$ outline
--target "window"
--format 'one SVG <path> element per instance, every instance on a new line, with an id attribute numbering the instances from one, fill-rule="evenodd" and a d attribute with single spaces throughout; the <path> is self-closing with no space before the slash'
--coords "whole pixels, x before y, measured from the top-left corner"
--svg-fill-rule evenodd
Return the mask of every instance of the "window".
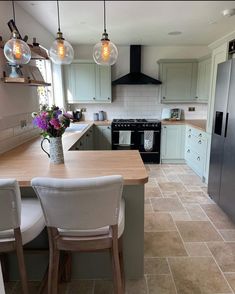
<path id="1" fill-rule="evenodd" d="M 54 104 L 53 91 L 52 86 L 44 87 L 46 86 L 41 86 L 37 87 L 37 90 L 39 98 L 39 103 L 40 105 L 44 105 L 46 104 L 50 106 Z M 52 70 L 51 61 L 49 60 L 36 60 L 36 65 L 40 71 L 43 77 L 44 81 L 45 81 L 52 84 Z"/>

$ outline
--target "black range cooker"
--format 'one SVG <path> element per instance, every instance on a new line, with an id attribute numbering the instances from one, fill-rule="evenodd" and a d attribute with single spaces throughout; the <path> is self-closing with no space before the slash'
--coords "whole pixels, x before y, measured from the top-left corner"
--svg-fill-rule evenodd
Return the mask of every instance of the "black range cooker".
<path id="1" fill-rule="evenodd" d="M 161 122 L 156 119 L 114 119 L 111 124 L 112 134 L 112 150 L 139 150 L 141 156 L 144 162 L 155 163 L 160 163 L 160 150 L 161 128 Z M 127 141 L 123 143 L 123 136 Z M 150 142 L 150 145 L 146 144 Z"/>

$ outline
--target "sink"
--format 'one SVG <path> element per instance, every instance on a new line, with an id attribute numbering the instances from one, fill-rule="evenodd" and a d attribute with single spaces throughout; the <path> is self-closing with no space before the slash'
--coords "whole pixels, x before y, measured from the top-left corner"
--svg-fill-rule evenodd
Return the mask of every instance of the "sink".
<path id="1" fill-rule="evenodd" d="M 88 124 L 70 124 L 70 125 L 66 130 L 66 132 L 81 132 L 85 130 L 88 126 Z"/>

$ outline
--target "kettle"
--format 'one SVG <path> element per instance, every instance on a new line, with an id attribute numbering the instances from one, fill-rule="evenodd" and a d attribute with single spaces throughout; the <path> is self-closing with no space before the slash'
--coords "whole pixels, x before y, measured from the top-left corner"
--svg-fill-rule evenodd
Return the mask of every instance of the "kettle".
<path id="1" fill-rule="evenodd" d="M 82 112 L 81 109 L 75 109 L 77 110 L 73 111 L 73 116 L 74 120 L 80 121 L 78 120 L 80 120 L 82 116 Z"/>

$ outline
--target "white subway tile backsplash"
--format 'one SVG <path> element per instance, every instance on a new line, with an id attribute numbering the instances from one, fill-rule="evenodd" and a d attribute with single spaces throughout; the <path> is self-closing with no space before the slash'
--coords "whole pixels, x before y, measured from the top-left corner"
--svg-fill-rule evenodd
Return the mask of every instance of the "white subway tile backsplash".
<path id="1" fill-rule="evenodd" d="M 180 108 L 183 110 L 185 119 L 207 119 L 207 105 L 205 104 L 161 104 L 160 102 L 159 87 L 155 85 L 120 85 L 113 87 L 112 92 L 113 97 L 111 104 L 78 104 L 80 105 L 72 104 L 74 108 L 82 107 L 88 109 L 84 114 L 84 119 L 91 120 L 93 119 L 93 113 L 97 112 L 101 110 L 105 111 L 108 119 L 112 120 L 114 118 L 154 118 L 161 119 L 161 113 L 163 108 Z M 189 112 L 188 109 L 189 106 L 195 107 L 195 112 Z"/>

